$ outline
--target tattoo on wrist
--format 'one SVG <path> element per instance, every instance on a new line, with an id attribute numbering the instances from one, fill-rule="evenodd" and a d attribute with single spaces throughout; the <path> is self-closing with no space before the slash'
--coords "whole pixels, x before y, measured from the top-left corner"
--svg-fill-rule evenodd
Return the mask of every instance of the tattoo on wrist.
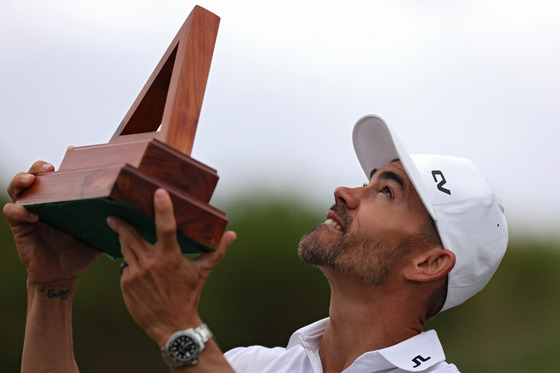
<path id="1" fill-rule="evenodd" d="M 47 288 L 43 285 L 42 287 L 39 291 L 46 294 L 47 298 L 59 298 L 63 300 L 65 300 L 69 297 L 71 289 L 71 287 L 66 289 L 56 291 L 54 288 Z"/>

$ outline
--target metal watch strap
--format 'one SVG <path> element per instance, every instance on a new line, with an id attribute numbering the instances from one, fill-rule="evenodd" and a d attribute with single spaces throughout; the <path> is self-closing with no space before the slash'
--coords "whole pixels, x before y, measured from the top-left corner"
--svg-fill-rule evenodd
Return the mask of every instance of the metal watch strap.
<path id="1" fill-rule="evenodd" d="M 191 328 L 174 333 L 169 339 L 167 343 L 161 348 L 161 356 L 164 362 L 171 368 L 175 368 L 180 367 L 186 365 L 195 365 L 198 360 L 198 355 L 204 350 L 206 342 L 212 338 L 213 334 L 209 328 L 205 323 L 196 328 Z M 194 338 L 198 339 L 197 343 L 200 347 L 198 352 L 192 360 L 188 361 L 179 361 L 174 358 L 169 350 L 170 346 L 175 338 L 182 333 L 187 333 L 191 334 Z"/>
<path id="2" fill-rule="evenodd" d="M 209 327 L 208 328 L 207 324 L 204 323 L 198 327 L 194 329 L 196 333 L 200 336 L 201 340 L 201 342 L 205 344 L 206 342 L 212 338 L 213 334 Z"/>

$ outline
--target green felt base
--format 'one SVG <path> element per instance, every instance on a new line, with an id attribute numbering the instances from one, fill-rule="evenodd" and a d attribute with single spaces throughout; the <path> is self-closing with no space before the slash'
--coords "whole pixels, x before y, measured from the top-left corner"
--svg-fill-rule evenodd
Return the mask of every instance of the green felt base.
<path id="1" fill-rule="evenodd" d="M 109 215 L 121 218 L 134 226 L 143 237 L 150 243 L 156 243 L 156 234 L 154 220 L 123 204 L 108 198 L 97 198 L 64 202 L 27 205 L 27 208 L 39 214 L 40 220 L 102 251 L 114 259 L 122 257 L 118 235 L 107 226 L 106 219 Z M 177 237 L 182 253 L 189 254 L 213 251 L 210 248 L 178 232 Z"/>

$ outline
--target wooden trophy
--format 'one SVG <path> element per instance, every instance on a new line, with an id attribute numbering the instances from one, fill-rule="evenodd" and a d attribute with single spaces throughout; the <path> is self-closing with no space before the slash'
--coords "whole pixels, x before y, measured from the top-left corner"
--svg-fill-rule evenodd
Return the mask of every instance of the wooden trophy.
<path id="1" fill-rule="evenodd" d="M 208 205 L 218 180 L 216 171 L 190 157 L 208 76 L 220 18 L 197 5 L 186 20 L 108 144 L 69 148 L 58 171 L 39 174 L 31 188 L 23 193 L 16 202 L 39 214 L 40 220 L 104 252 L 114 258 L 122 257 L 118 237 L 106 224 L 107 216 L 117 216 L 129 222 L 151 243 L 156 242 L 153 205 L 153 193 L 158 188 L 164 188 L 171 194 L 177 223 L 177 237 L 183 253 L 196 253 L 215 250 L 227 224 L 226 214 Z"/>

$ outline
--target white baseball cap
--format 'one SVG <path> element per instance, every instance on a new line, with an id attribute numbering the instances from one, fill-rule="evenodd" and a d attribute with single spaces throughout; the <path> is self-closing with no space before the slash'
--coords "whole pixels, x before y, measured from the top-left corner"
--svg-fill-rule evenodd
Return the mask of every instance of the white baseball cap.
<path id="1" fill-rule="evenodd" d="M 507 225 L 502 204 L 481 172 L 470 159 L 437 155 L 411 155 L 406 151 L 393 131 L 379 116 L 367 115 L 358 120 L 353 129 L 353 144 L 360 163 L 368 178 L 372 170 L 381 168 L 398 157 L 427 210 L 435 222 L 443 246 L 454 253 L 456 257 L 455 266 L 448 275 L 448 287 L 447 298 L 441 311 L 459 305 L 484 288 L 498 267 L 505 253 L 508 240 Z"/>

